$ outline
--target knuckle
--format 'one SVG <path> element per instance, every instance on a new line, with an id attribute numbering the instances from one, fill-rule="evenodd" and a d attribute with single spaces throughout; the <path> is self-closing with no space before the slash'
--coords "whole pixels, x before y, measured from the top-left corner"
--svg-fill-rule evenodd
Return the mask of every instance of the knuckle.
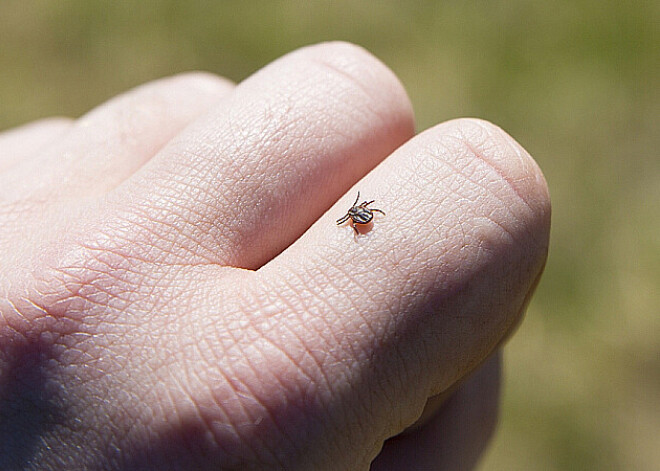
<path id="1" fill-rule="evenodd" d="M 193 89 L 205 92 L 215 93 L 231 89 L 234 85 L 233 81 L 207 71 L 189 71 L 183 72 L 160 80 L 174 86 L 183 89 Z"/>
<path id="2" fill-rule="evenodd" d="M 475 183 L 480 188 L 479 192 L 483 195 L 482 202 L 474 205 L 474 226 L 492 227 L 496 232 L 478 230 L 475 234 L 479 234 L 478 245 L 484 253 L 497 253 L 504 257 L 518 257 L 516 262 L 520 273 L 532 280 L 543 268 L 548 251 L 550 227 L 550 202 L 547 185 L 540 169 L 533 159 L 510 135 L 494 124 L 479 119 L 460 119 L 446 123 L 445 133 L 455 138 L 458 143 L 456 148 L 459 171 L 465 181 Z"/>
<path id="3" fill-rule="evenodd" d="M 344 91 L 340 93 L 335 90 L 334 96 L 343 97 L 357 110 L 369 110 L 374 114 L 369 114 L 369 119 L 373 120 L 374 115 L 382 119 L 384 124 L 393 123 L 394 128 L 408 139 L 414 132 L 414 122 L 412 105 L 402 84 L 393 72 L 375 56 L 360 46 L 345 42 L 336 41 L 318 44 L 301 49 L 298 53 L 306 60 L 322 66 L 326 75 L 330 72 L 330 77 L 334 77 L 336 81 L 333 86 L 338 88 L 345 87 Z"/>
<path id="4" fill-rule="evenodd" d="M 120 312 L 146 296 L 147 272 L 136 257 L 129 239 L 109 229 L 105 233 L 97 228 L 85 233 L 71 233 L 68 241 L 62 240 L 45 242 L 38 257 L 27 257 L 12 272 L 8 273 L 0 306 L 2 315 L 0 319 L 5 326 L 10 325 L 21 331 L 52 332 L 66 333 L 86 330 L 99 321 L 98 313 Z"/>
<path id="5" fill-rule="evenodd" d="M 496 173 L 502 183 L 511 190 L 534 212 L 544 214 L 549 212 L 549 194 L 547 184 L 541 170 L 530 154 L 521 147 L 512 137 L 499 127 L 485 120 L 470 118 L 464 118 L 451 121 L 445 124 L 449 129 L 457 135 L 472 156 L 476 158 L 478 164 L 483 163 Z"/>
<path id="6" fill-rule="evenodd" d="M 314 61 L 319 61 L 336 66 L 343 66 L 342 69 L 351 70 L 359 66 L 366 66 L 378 64 L 378 67 L 386 67 L 365 49 L 357 45 L 348 42 L 340 41 L 330 41 L 302 48 L 298 53 Z"/>
<path id="7" fill-rule="evenodd" d="M 550 221 L 550 202 L 547 185 L 540 169 L 530 155 L 510 136 L 494 124 L 478 119 L 457 119 L 442 124 L 423 133 L 420 137 L 420 144 L 425 151 L 415 155 L 415 177 L 418 186 L 427 184 L 443 198 L 450 196 L 462 213 L 471 215 L 475 222 L 489 220 L 493 227 L 498 226 L 519 242 L 544 252 L 548 244 Z M 438 187 L 437 181 L 444 183 Z"/>

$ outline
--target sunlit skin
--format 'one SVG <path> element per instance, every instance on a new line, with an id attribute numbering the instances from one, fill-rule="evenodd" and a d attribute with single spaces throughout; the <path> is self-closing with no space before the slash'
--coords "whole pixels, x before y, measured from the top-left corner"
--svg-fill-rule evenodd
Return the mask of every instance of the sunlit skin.
<path id="1" fill-rule="evenodd" d="M 302 48 L 279 59 L 237 85 L 211 74 L 191 73 L 152 82 L 117 97 L 78 119 L 49 119 L 0 133 L 0 469 L 235 469 L 352 470 L 471 469 L 483 451 L 496 425 L 502 343 L 515 329 L 545 264 L 551 209 L 545 181 L 533 159 L 508 135 L 492 123 L 473 119 L 453 120 L 415 135 L 412 107 L 403 87 L 391 71 L 362 48 L 339 42 Z M 377 215 L 367 224 L 352 224 L 361 235 L 353 237 L 336 220 L 357 204 L 357 189 L 378 202 L 366 207 Z"/>

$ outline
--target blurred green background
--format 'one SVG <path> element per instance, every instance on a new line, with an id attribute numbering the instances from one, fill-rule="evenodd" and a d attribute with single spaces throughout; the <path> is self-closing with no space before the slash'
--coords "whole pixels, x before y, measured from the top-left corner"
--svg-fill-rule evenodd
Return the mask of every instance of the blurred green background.
<path id="1" fill-rule="evenodd" d="M 330 39 L 343 39 L 362 45 L 386 62 L 404 82 L 416 109 L 419 131 L 455 116 L 478 116 L 499 124 L 522 143 L 538 161 L 547 176 L 553 199 L 553 224 L 550 256 L 544 277 L 521 329 L 507 346 L 500 431 L 480 466 L 482 470 L 565 470 L 569 469 L 656 470 L 660 461 L 660 275 L 660 53 L 660 2 L 586 1 L 317 1 L 185 1 L 100 2 L 94 1 L 5 1 L 0 2 L 0 129 L 50 115 L 76 116 L 125 89 L 155 78 L 191 69 L 210 70 L 239 82 L 264 64 L 299 46 Z"/>

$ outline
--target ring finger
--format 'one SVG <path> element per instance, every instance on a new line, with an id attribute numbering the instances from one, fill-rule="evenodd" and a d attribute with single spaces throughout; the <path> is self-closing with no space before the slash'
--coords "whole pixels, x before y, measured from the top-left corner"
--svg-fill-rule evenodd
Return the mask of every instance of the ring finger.
<path id="1" fill-rule="evenodd" d="M 34 157 L 11 168 L 4 176 L 4 181 L 0 189 L 0 201 L 51 201 L 74 200 L 90 195 L 103 194 L 120 183 L 142 165 L 183 128 L 233 87 L 225 80 L 208 74 L 190 73 L 155 81 L 139 87 L 107 102 L 74 122 L 64 137 Z"/>

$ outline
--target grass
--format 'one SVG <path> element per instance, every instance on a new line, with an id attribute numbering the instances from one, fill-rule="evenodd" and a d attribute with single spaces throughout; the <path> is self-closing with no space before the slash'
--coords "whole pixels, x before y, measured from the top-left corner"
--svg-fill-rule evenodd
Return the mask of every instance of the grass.
<path id="1" fill-rule="evenodd" d="M 419 130 L 456 116 L 480 116 L 501 125 L 533 154 L 545 172 L 553 198 L 552 246 L 546 272 L 524 324 L 506 349 L 506 379 L 500 431 L 481 466 L 482 470 L 656 469 L 660 452 L 654 440 L 660 430 L 660 326 L 658 311 L 660 304 L 660 140 L 659 45 L 660 3 L 651 1 L 454 2 L 366 1 L 137 2 L 35 1 L 8 0 L 0 3 L 0 129 L 48 115 L 78 115 L 122 90 L 154 78 L 190 69 L 210 70 L 238 81 L 278 56 L 299 46 L 330 39 L 345 39 L 365 46 L 391 67 L 406 85 L 417 112 Z"/>

